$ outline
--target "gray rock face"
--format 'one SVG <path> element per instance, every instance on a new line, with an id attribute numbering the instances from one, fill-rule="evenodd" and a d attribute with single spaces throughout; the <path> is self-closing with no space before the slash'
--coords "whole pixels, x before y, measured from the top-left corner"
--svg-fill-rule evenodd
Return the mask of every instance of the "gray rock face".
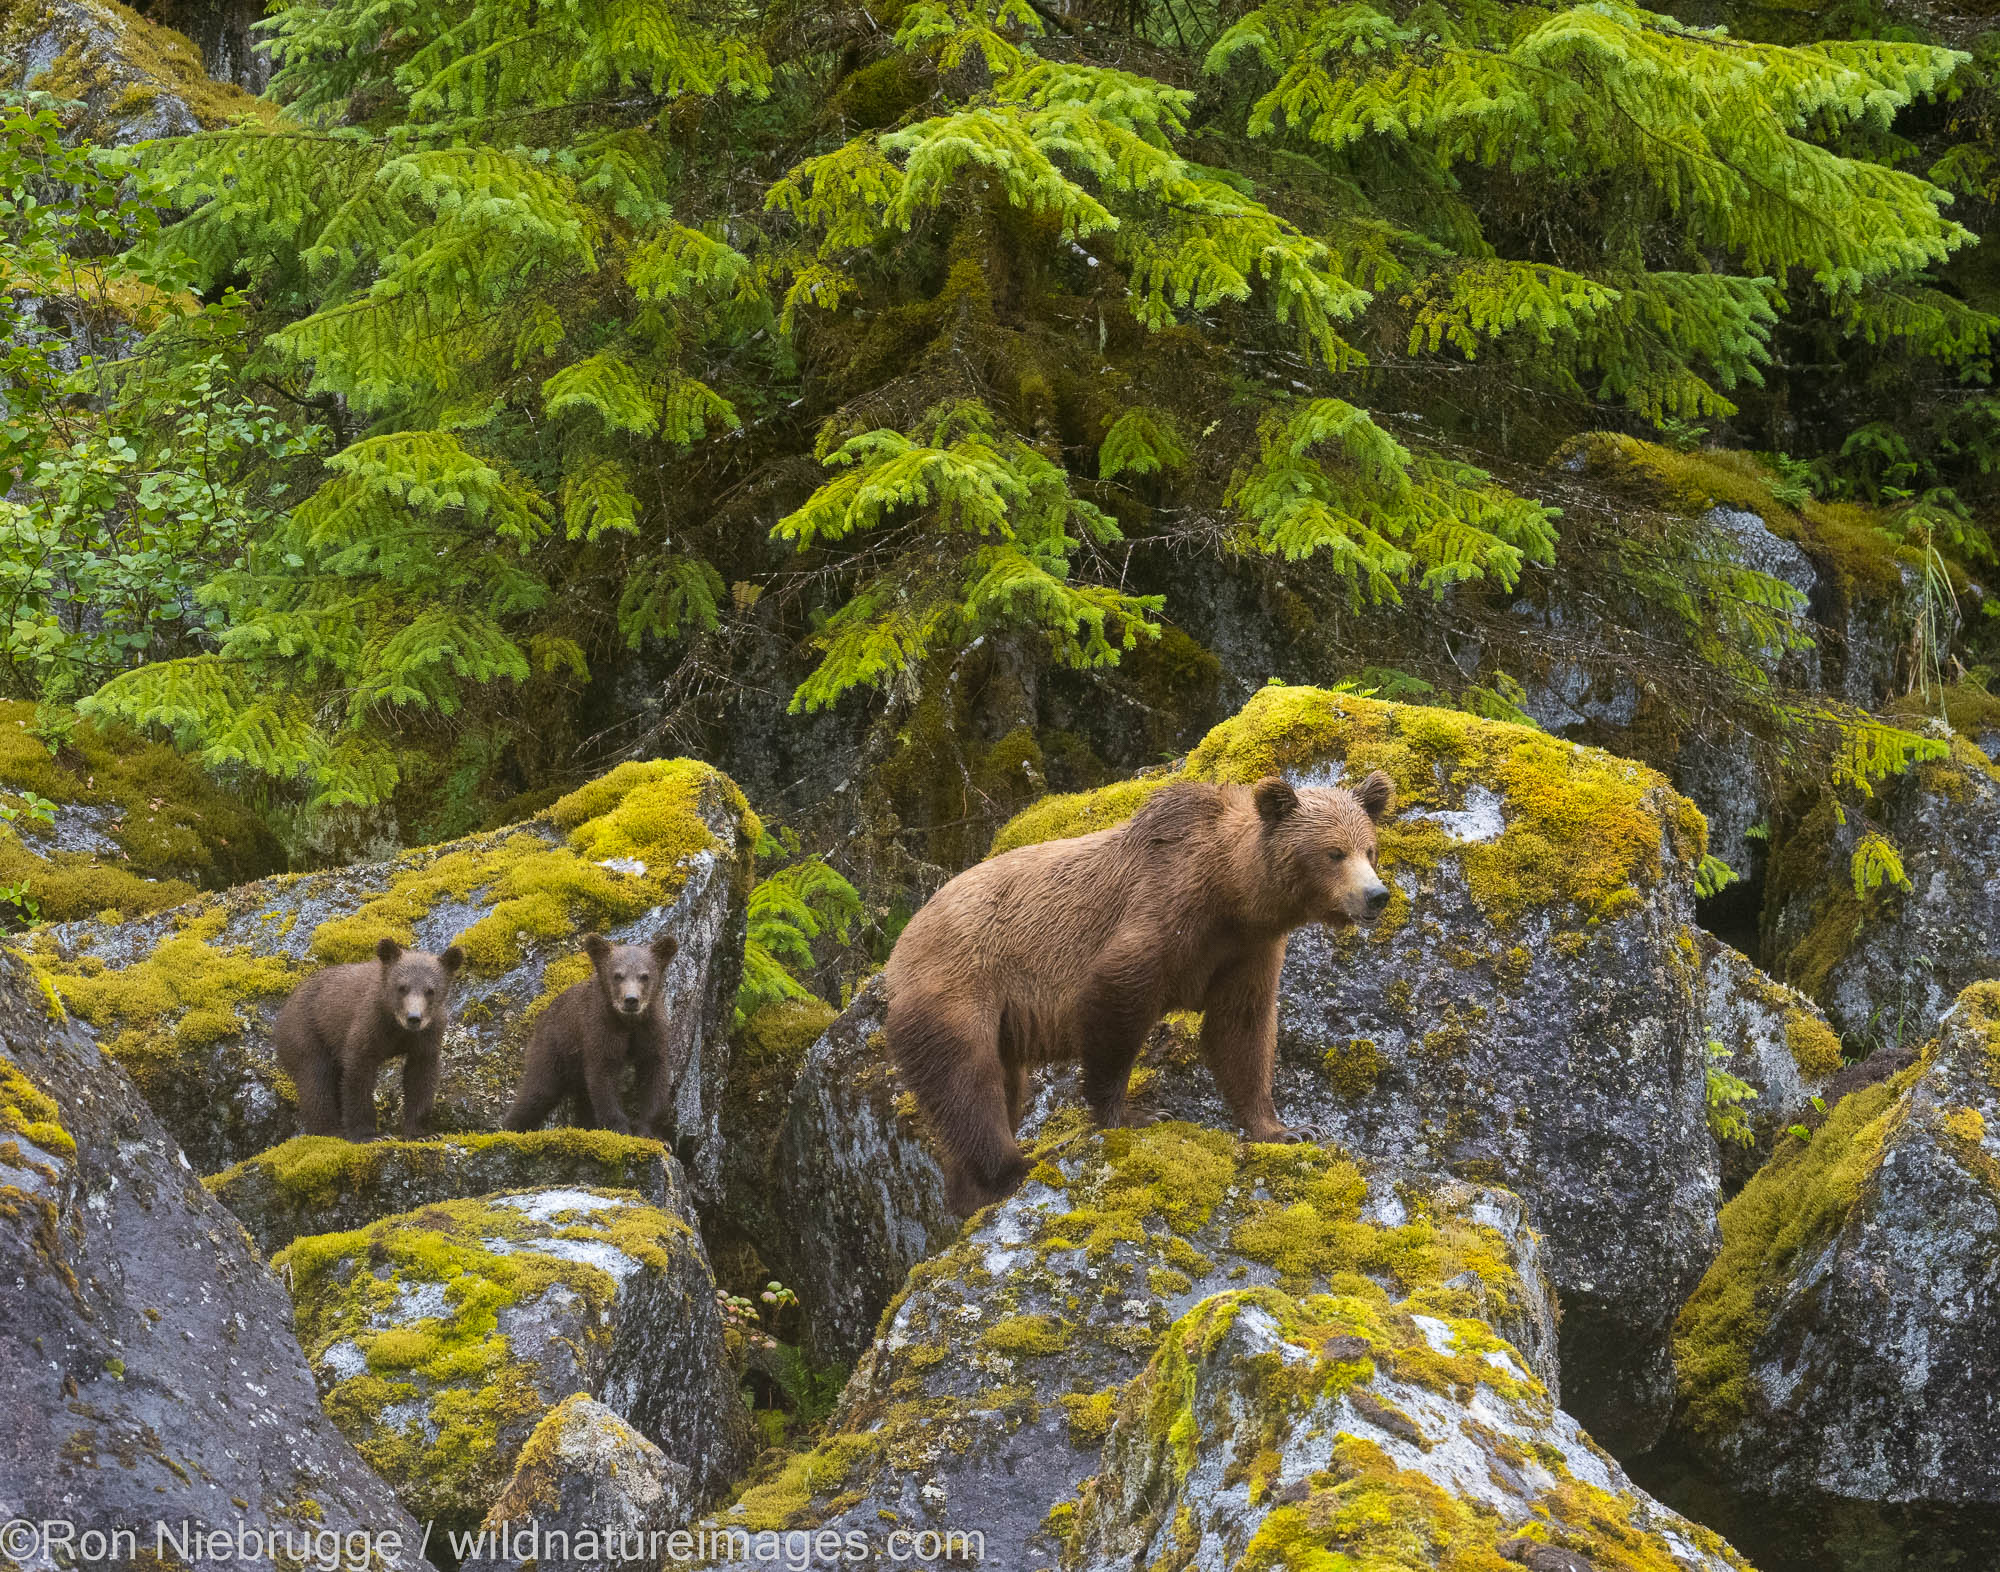
<path id="1" fill-rule="evenodd" d="M 79 1532 L 136 1529 L 139 1551 L 156 1551 L 155 1522 L 180 1535 L 183 1521 L 215 1531 L 287 1532 L 298 1562 L 322 1553 L 308 1541 L 313 1532 L 395 1534 L 400 1550 L 375 1539 L 387 1566 L 416 1570 L 421 1532 L 323 1414 L 291 1328 L 290 1306 L 231 1218 L 205 1191 L 124 1074 L 79 1031 L 50 1019 L 41 986 L 20 958 L 7 953 L 0 965 L 0 1375 L 10 1417 L 0 1429 L 0 1519 L 67 1520 Z M 200 1569 L 236 1560 L 175 1538 L 168 1553 Z M 6 1548 L 30 1572 L 57 1566 L 51 1545 Z"/>
<path id="2" fill-rule="evenodd" d="M 1740 1566 L 1716 1535 L 1660 1505 L 1633 1484 L 1478 1319 L 1413 1312 L 1375 1322 L 1335 1300 L 1307 1304 L 1270 1289 L 1224 1293 L 1201 1303 L 1166 1335 L 1146 1371 L 1123 1393 L 1098 1474 L 1082 1490 L 1062 1565 L 1097 1572 L 1163 1565 L 1218 1572 L 1249 1565 L 1407 1565 L 1404 1546 L 1424 1543 L 1443 1565 L 1474 1564 L 1467 1552 L 1563 1572 L 1636 1563 L 1712 1572 Z"/>
<path id="3" fill-rule="evenodd" d="M 743 799 L 724 775 L 687 760 L 625 766 L 525 823 L 407 852 L 385 862 L 257 881 L 124 924 L 67 923 L 35 935 L 36 951 L 70 1008 L 131 1071 L 154 1108 L 203 1172 L 220 1171 L 297 1133 L 294 1094 L 276 1062 L 270 1030 L 289 991 L 315 965 L 366 959 L 383 933 L 432 951 L 463 942 L 469 961 L 453 988 L 435 1129 L 494 1130 L 513 1093 L 535 1010 L 590 970 L 577 939 L 593 925 L 623 943 L 673 931 L 680 945 L 662 980 L 678 1079 L 675 1144 L 699 1196 L 719 1190 L 722 1152 L 719 1121 L 750 871 Z M 399 1105 L 400 1070 L 388 1066 L 378 1084 L 383 1130 Z"/>
<path id="4" fill-rule="evenodd" d="M 671 1548 L 666 1536 L 686 1521 L 692 1506 L 689 1469 L 672 1460 L 613 1411 L 579 1393 L 562 1401 L 544 1418 L 523 1447 L 512 1479 L 483 1522 L 460 1572 L 501 1572 L 505 1569 L 544 1568 L 554 1572 L 619 1572 L 635 1563 L 659 1564 Z"/>
<path id="5" fill-rule="evenodd" d="M 2000 1403 L 1993 1390 L 1994 1349 L 2000 1346 L 2000 983 L 1982 983 L 1961 994 L 1935 1044 L 1906 1072 L 1843 1100 L 1809 1145 L 1791 1140 L 1723 1215 L 1724 1251 L 1683 1314 L 1677 1344 L 1685 1406 L 1679 1430 L 1689 1451 L 1736 1496 L 1717 1499 L 1717 1511 L 1767 1525 L 1743 1538 L 1762 1563 L 1774 1566 L 1988 1565 L 2000 1551 Z"/>
<path id="6" fill-rule="evenodd" d="M 1709 1045 L 1722 1051 L 1715 1066 L 1749 1084 L 1758 1097 L 1739 1109 L 1751 1140 L 1718 1142 L 1726 1179 L 1739 1188 L 1770 1155 L 1776 1136 L 1814 1111 L 1813 1100 L 1823 1095 L 1842 1066 L 1841 1043 L 1817 1007 L 1806 997 L 1770 978 L 1738 951 L 1705 933 L 1701 934 L 1703 1019 Z"/>
<path id="7" fill-rule="evenodd" d="M 416 1515 L 461 1532 L 479 1523 L 501 1496 L 530 1433 L 565 1397 L 585 1392 L 626 1421 L 686 1470 L 692 1500 L 711 1500 L 750 1457 L 749 1425 L 725 1355 L 714 1281 L 700 1240 L 688 1218 L 647 1204 L 632 1192 L 542 1189 L 437 1204 L 348 1233 L 301 1238 L 273 1262 L 293 1288 L 298 1326 L 329 1414 Z"/>
<path id="8" fill-rule="evenodd" d="M 1899 850 L 1909 890 L 1884 883 L 1864 900 L 1854 893 L 1850 861 L 1868 827 L 1854 814 L 1840 825 L 1828 803 L 1812 812 L 1776 852 L 1765 910 L 1766 950 L 1772 972 L 1814 997 L 1849 1047 L 1922 1042 L 1960 990 L 1981 979 L 2000 976 L 2000 769 L 1963 738 L 1954 738 L 1949 758 L 1923 764 L 1880 785 L 1870 813 Z"/>
<path id="9" fill-rule="evenodd" d="M 1375 1442 L 1401 1462 L 1431 1442 L 1454 1523 L 1473 1519 L 1489 1550 L 1551 1485 L 1594 1489 L 1646 1544 L 1666 1545 L 1652 1525 L 1676 1521 L 1640 1498 L 1554 1410 L 1553 1304 L 1540 1274 L 1540 1247 L 1513 1196 L 1460 1183 L 1411 1181 L 1359 1167 L 1331 1147 L 1246 1147 L 1222 1132 L 1174 1122 L 1097 1134 L 1067 1110 L 1051 1120 L 1022 1191 L 976 1217 L 956 1243 L 918 1267 L 849 1384 L 823 1443 L 754 1480 L 734 1504 L 698 1525 L 704 1535 L 739 1535 L 737 1561 L 767 1543 L 806 1547 L 805 1565 L 833 1567 L 848 1534 L 877 1545 L 890 1533 L 940 1535 L 960 1559 L 1009 1570 L 1077 1564 L 1143 1565 L 1167 1547 L 1129 1531 L 1137 1505 L 1174 1490 L 1190 1465 L 1274 1506 L 1268 1447 L 1285 1446 L 1283 1489 L 1308 1472 L 1306 1456 Z M 1269 1383 L 1267 1418 L 1316 1391 L 1300 1362 L 1316 1358 L 1380 1385 L 1382 1400 L 1306 1417 L 1291 1431 L 1210 1430 L 1205 1422 L 1225 1386 L 1252 1393 Z M 1486 1509 L 1496 1486 L 1477 1477 L 1472 1458 L 1491 1458 L 1521 1484 L 1507 1518 Z M 1263 1317 L 1294 1342 L 1240 1347 L 1222 1341 Z M 1191 1429 L 1158 1407 L 1191 1399 L 1199 1407 Z M 1153 1468 L 1137 1456 L 1146 1445 L 1175 1454 Z M 1525 1461 L 1512 1444 L 1516 1426 L 1540 1460 Z"/>
<path id="10" fill-rule="evenodd" d="M 652 1205 L 687 1217 L 693 1209 L 681 1165 L 656 1141 L 599 1130 L 561 1130 L 448 1137 L 419 1142 L 385 1140 L 357 1145 L 336 1137 L 297 1137 L 203 1182 L 244 1226 L 261 1252 L 271 1256 L 300 1236 L 356 1230 L 380 1219 L 440 1202 L 529 1187 L 631 1189 Z"/>
<path id="11" fill-rule="evenodd" d="M 882 1033 L 884 1004 L 880 977 L 872 978 L 810 1051 L 791 1095 L 775 1162 L 777 1236 L 770 1243 L 780 1277 L 801 1297 L 814 1350 L 823 1359 L 851 1362 L 870 1344 L 880 1314 L 913 1268 L 955 1237 L 962 1222 L 945 1205 L 943 1175 L 924 1137 L 912 1099 L 902 1090 Z"/>

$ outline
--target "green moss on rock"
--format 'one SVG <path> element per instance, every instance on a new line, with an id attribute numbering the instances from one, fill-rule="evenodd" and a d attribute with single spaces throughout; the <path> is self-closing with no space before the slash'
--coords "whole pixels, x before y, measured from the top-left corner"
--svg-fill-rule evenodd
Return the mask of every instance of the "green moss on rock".
<path id="1" fill-rule="evenodd" d="M 686 1206 L 659 1141 L 604 1130 L 560 1128 L 550 1130 L 453 1135 L 420 1141 L 386 1140 L 355 1144 L 338 1137 L 298 1136 L 202 1181 L 244 1224 L 261 1250 L 270 1255 L 303 1235 L 352 1231 L 382 1218 L 431 1204 L 528 1186 L 574 1186 L 639 1191 L 653 1205 L 680 1209 Z"/>
<path id="2" fill-rule="evenodd" d="M 1721 1212 L 1722 1249 L 1677 1320 L 1673 1348 L 1681 1397 L 1696 1431 L 1725 1434 L 1743 1414 L 1748 1401 L 1752 1348 L 1769 1322 L 1775 1292 L 1787 1281 L 1794 1264 L 1819 1247 L 1841 1224 L 1881 1159 L 1882 1147 L 1903 1115 L 1902 1094 L 1922 1069 L 1915 1064 L 1896 1077 L 1843 1098 L 1809 1141 L 1787 1136 L 1770 1161 Z"/>
<path id="3" fill-rule="evenodd" d="M 300 1238 L 275 1258 L 272 1266 L 292 1286 L 299 1338 L 316 1367 L 332 1377 L 322 1403 L 367 1463 L 389 1480 L 413 1515 L 460 1528 L 476 1524 L 509 1481 L 523 1444 L 550 1405 L 537 1364 L 516 1354 L 500 1322 L 508 1309 L 556 1292 L 576 1296 L 577 1308 L 562 1322 L 583 1345 L 610 1345 L 619 1280 L 576 1250 L 564 1255 L 529 1246 L 549 1239 L 553 1230 L 516 1207 L 482 1199 L 444 1202 L 355 1231 Z M 605 1210 L 577 1210 L 558 1220 L 554 1238 L 609 1248 L 663 1272 L 691 1234 L 687 1223 L 653 1208 L 628 1204 Z"/>

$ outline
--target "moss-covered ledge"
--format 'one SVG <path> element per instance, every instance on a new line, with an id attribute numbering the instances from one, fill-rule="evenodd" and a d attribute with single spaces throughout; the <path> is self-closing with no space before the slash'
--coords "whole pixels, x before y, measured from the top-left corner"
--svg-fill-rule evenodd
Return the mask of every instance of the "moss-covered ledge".
<path id="1" fill-rule="evenodd" d="M 749 1554 L 799 1531 L 981 1533 L 989 1563 L 1070 1568 L 1151 1565 L 1294 1567 L 1441 1565 L 1505 1572 L 1497 1547 L 1512 1535 L 1567 1545 L 1624 1572 L 1718 1572 L 1734 1563 L 1719 1542 L 1645 1499 L 1555 1406 L 1549 1301 L 1518 1200 L 1499 1192 L 1369 1170 L 1333 1146 L 1247 1146 L 1224 1132 L 1181 1123 L 1099 1133 L 1066 1109 L 1032 1150 L 1033 1172 L 1016 1196 L 971 1218 L 959 1240 L 911 1272 L 817 1446 L 763 1463 L 734 1502 L 700 1526 L 749 1538 Z M 1228 1492 L 1233 1520 L 1272 1528 L 1247 1561 L 1240 1543 L 1191 1560 L 1166 1538 Z M 1127 1542 L 1139 1516 L 1165 1502 L 1159 1543 Z M 1213 1394 L 1247 1405 L 1227 1425 Z M 1519 1501 L 1506 1515 L 1493 1510 L 1496 1489 Z M 1231 1336 L 1254 1327 L 1257 1346 L 1231 1347 Z"/>
<path id="2" fill-rule="evenodd" d="M 271 1256 L 302 1236 L 358 1230 L 381 1218 L 442 1202 L 537 1185 L 632 1190 L 652 1205 L 686 1218 L 693 1216 L 678 1164 L 658 1141 L 603 1130 L 555 1129 L 447 1136 L 421 1141 L 384 1140 L 361 1145 L 336 1137 L 299 1136 L 204 1180 L 206 1186 L 244 1225 L 261 1252 Z"/>

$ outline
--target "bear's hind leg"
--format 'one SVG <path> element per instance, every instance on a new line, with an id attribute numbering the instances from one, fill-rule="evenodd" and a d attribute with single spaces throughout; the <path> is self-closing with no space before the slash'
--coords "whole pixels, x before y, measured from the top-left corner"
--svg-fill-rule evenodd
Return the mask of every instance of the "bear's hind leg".
<path id="1" fill-rule="evenodd" d="M 961 1004 L 955 1016 L 950 1001 L 931 998 L 899 1000 L 889 1010 L 886 1030 L 897 1066 L 934 1130 L 947 1178 L 948 1203 L 953 1211 L 964 1216 L 1014 1191 L 1029 1168 L 1009 1124 L 1009 1073 L 1000 1055 L 997 1021 Z"/>

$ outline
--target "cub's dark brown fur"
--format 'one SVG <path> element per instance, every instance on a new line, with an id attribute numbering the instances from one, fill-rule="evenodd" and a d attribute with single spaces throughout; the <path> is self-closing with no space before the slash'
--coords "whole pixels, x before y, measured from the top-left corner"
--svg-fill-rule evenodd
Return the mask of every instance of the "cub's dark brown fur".
<path id="1" fill-rule="evenodd" d="M 440 954 L 404 950 L 395 940 L 384 937 L 377 945 L 376 960 L 326 968 L 303 981 L 284 1005 L 275 1027 L 276 1057 L 297 1088 L 302 1131 L 316 1135 L 342 1134 L 352 1141 L 370 1141 L 378 1136 L 374 1095 L 379 1068 L 389 1059 L 403 1058 L 403 1137 L 420 1138 L 435 1102 L 450 983 L 462 964 L 464 952 L 455 944 Z"/>
<path id="2" fill-rule="evenodd" d="M 514 1132 L 538 1128 L 560 1101 L 570 1100 L 572 1123 L 630 1133 L 634 1127 L 620 1101 L 619 1078 L 628 1063 L 633 1069 L 640 1130 L 661 1135 L 674 1087 L 667 1070 L 670 1045 L 660 992 L 665 966 L 678 950 L 675 938 L 663 934 L 648 945 L 615 945 L 595 933 L 585 936 L 582 947 L 593 963 L 594 976 L 569 987 L 546 1008 L 537 1021 L 526 1056 L 520 1088 L 503 1124 Z"/>
<path id="3" fill-rule="evenodd" d="M 966 1213 L 1013 1190 L 1027 1167 L 1016 1141 L 1029 1070 L 1041 1063 L 1081 1059 L 1084 1096 L 1101 1125 L 1125 1123 L 1129 1072 L 1149 1031 L 1169 1009 L 1201 1010 L 1203 1059 L 1251 1140 L 1297 1139 L 1277 1118 L 1272 1097 L 1278 979 L 1290 930 L 1312 921 L 1341 925 L 1372 920 L 1390 898 L 1376 870 L 1376 824 L 1391 806 L 1392 784 L 1378 771 L 1353 790 L 1292 786 L 1273 776 L 1252 787 L 1181 783 L 1163 788 L 1124 827 L 1013 850 L 960 874 L 919 910 L 900 936 L 886 968 L 888 1041 L 899 1069 L 937 1135 L 955 1209 Z"/>

